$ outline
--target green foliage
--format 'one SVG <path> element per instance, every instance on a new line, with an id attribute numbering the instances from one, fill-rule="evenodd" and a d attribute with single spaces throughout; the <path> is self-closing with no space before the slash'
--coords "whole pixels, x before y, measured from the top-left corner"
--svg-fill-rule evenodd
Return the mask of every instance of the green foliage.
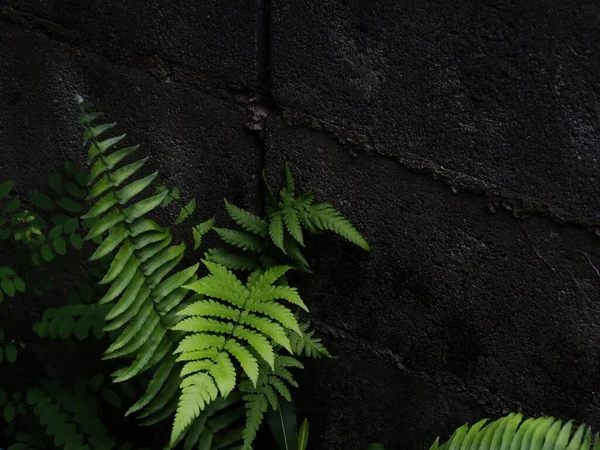
<path id="1" fill-rule="evenodd" d="M 310 268 L 301 250 L 305 245 L 305 233 L 315 234 L 326 231 L 331 231 L 366 250 L 370 250 L 370 246 L 353 225 L 328 203 L 313 204 L 313 194 L 307 191 L 298 197 L 295 196 L 295 184 L 289 165 L 285 165 L 285 185 L 281 190 L 277 199 L 263 174 L 263 178 L 268 194 L 268 205 L 265 218 L 261 218 L 224 200 L 225 206 L 231 218 L 242 230 L 231 230 L 223 228 L 214 228 L 221 238 L 231 248 L 227 249 L 219 248 L 209 250 L 204 258 L 223 265 L 232 270 L 254 270 L 260 266 L 267 268 L 275 264 L 288 264 L 306 272 L 310 272 Z"/>
<path id="2" fill-rule="evenodd" d="M 292 352 L 288 335 L 289 331 L 299 332 L 299 326 L 288 304 L 307 308 L 294 287 L 273 285 L 291 268 L 280 265 L 264 272 L 254 272 L 244 284 L 231 272 L 219 264 L 203 261 L 211 274 L 186 286 L 204 297 L 177 313 L 185 318 L 172 329 L 185 332 L 186 336 L 175 351 L 181 354 L 179 359 L 186 362 L 182 369 L 181 396 L 175 420 L 171 441 L 172 445 L 178 440 L 179 436 L 206 407 L 219 396 L 226 397 L 237 387 L 238 379 L 234 362 L 238 363 L 244 375 L 256 385 L 259 375 L 259 359 L 275 369 L 275 348 L 280 346 Z M 289 393 L 283 384 L 282 391 Z"/>
<path id="3" fill-rule="evenodd" d="M 139 198 L 156 178 L 157 172 L 135 178 L 149 158 L 131 160 L 138 148 L 134 146 L 117 149 L 117 144 L 124 139 L 125 135 L 100 139 L 110 127 L 106 124 L 96 125 L 99 114 L 89 110 L 89 106 L 83 105 L 80 121 L 85 127 L 84 141 L 89 144 L 88 161 L 91 166 L 89 181 L 91 187 L 88 199 L 95 202 L 84 218 L 96 220 L 85 239 L 101 238 L 102 242 L 91 257 L 92 261 L 104 258 L 110 259 L 110 265 L 100 283 L 108 287 L 106 294 L 98 301 L 99 305 L 110 305 L 110 310 L 105 318 L 107 323 L 105 330 L 115 332 L 118 336 L 106 351 L 105 359 L 129 359 L 131 363 L 113 373 L 113 382 L 123 382 L 147 371 L 153 372 L 147 391 L 129 410 L 128 415 L 136 411 L 147 425 L 167 418 L 173 410 L 173 400 L 177 390 L 180 369 L 173 356 L 178 340 L 177 335 L 169 329 L 177 320 L 176 312 L 189 292 L 181 287 L 196 280 L 197 265 L 178 271 L 174 269 L 183 257 L 185 245 L 171 245 L 172 237 L 168 228 L 162 227 L 147 216 L 162 205 L 170 191 L 162 189 L 146 198 Z"/>
<path id="4" fill-rule="evenodd" d="M 531 418 L 524 420 L 522 414 L 512 413 L 504 417 L 491 422 L 483 420 L 471 426 L 464 425 L 456 430 L 448 441 L 440 445 L 437 439 L 429 450 L 449 450 L 457 448 L 471 448 L 475 450 L 499 450 L 503 449 L 520 450 L 548 449 L 559 450 L 595 450 L 600 448 L 600 438 L 598 433 L 593 434 L 590 428 L 584 425 L 574 427 L 573 421 L 566 422 L 550 417 Z"/>

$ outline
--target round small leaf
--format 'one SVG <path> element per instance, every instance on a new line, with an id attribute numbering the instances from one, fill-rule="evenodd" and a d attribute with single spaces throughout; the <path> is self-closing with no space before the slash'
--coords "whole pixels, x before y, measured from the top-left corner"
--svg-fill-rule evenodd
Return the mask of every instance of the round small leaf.
<path id="1" fill-rule="evenodd" d="M 15 292 L 15 287 L 12 280 L 11 280 L 7 278 L 2 278 L 0 281 L 0 286 L 2 289 L 8 296 L 13 297 Z"/>
<path id="2" fill-rule="evenodd" d="M 5 347 L 5 355 L 6 359 L 8 362 L 13 363 L 16 361 L 18 353 L 17 348 L 12 344 L 10 344 Z"/>
<path id="3" fill-rule="evenodd" d="M 78 184 L 79 184 L 83 187 L 87 187 L 88 181 L 88 176 L 86 173 L 78 171 L 78 172 L 75 173 L 75 178 Z"/>
<path id="4" fill-rule="evenodd" d="M 73 177 L 76 171 L 76 167 L 73 161 L 69 160 L 64 163 L 64 170 L 68 177 Z"/>
<path id="5" fill-rule="evenodd" d="M 44 260 L 48 262 L 51 262 L 54 258 L 54 254 L 50 245 L 46 243 L 42 245 L 40 249 L 41 255 Z"/>
<path id="6" fill-rule="evenodd" d="M 93 393 L 99 390 L 104 382 L 104 375 L 100 373 L 96 375 L 91 378 L 89 383 L 90 389 Z"/>
<path id="7" fill-rule="evenodd" d="M 44 321 L 39 323 L 34 324 L 33 330 L 39 337 L 44 338 L 48 336 L 48 321 Z"/>
<path id="8" fill-rule="evenodd" d="M 67 222 L 64 223 L 64 231 L 66 234 L 70 234 L 76 231 L 77 228 L 79 224 L 79 221 L 77 217 L 69 219 Z"/>
<path id="9" fill-rule="evenodd" d="M 58 332 L 60 338 L 66 339 L 72 334 L 75 323 L 73 316 L 68 316 L 61 319 L 59 323 L 59 327 Z"/>
<path id="10" fill-rule="evenodd" d="M 25 282 L 21 279 L 21 278 L 17 277 L 13 279 L 13 284 L 16 290 L 20 292 L 24 292 L 26 288 Z"/>
<path id="11" fill-rule="evenodd" d="M 53 246 L 57 253 L 61 255 L 65 255 L 66 253 L 66 243 L 64 239 L 59 237 L 53 241 Z"/>
<path id="12" fill-rule="evenodd" d="M 10 181 L 5 181 L 7 182 L 0 183 L 0 199 L 5 196 L 11 191 L 13 187 L 13 183 Z"/>
<path id="13" fill-rule="evenodd" d="M 15 416 L 15 407 L 11 404 L 9 403 L 4 406 L 3 413 L 3 417 L 6 423 L 11 423 Z"/>
<path id="14" fill-rule="evenodd" d="M 74 183 L 70 183 L 66 184 L 65 189 L 71 196 L 77 199 L 84 199 L 87 195 L 87 191 L 78 185 Z"/>
<path id="15" fill-rule="evenodd" d="M 55 192 L 60 193 L 62 190 L 62 178 L 60 174 L 58 173 L 52 173 L 48 178 L 48 183 L 49 185 Z"/>
<path id="16" fill-rule="evenodd" d="M 75 233 L 69 236 L 69 240 L 71 244 L 75 249 L 79 250 L 82 248 L 83 244 L 83 240 L 79 234 Z"/>
<path id="17" fill-rule="evenodd" d="M 14 198 L 5 203 L 3 210 L 6 212 L 13 212 L 19 208 L 20 204 L 20 200 L 16 198 Z"/>
<path id="18" fill-rule="evenodd" d="M 48 236 L 51 240 L 55 239 L 61 235 L 63 231 L 63 225 L 60 224 L 55 226 L 50 230 Z"/>
<path id="19" fill-rule="evenodd" d="M 73 331 L 77 339 L 81 341 L 88 337 L 90 325 L 89 321 L 87 317 L 80 317 L 75 324 Z"/>
<path id="20" fill-rule="evenodd" d="M 121 408 L 122 402 L 120 398 L 116 393 L 115 391 L 111 389 L 106 388 L 102 390 L 103 398 L 111 405 L 117 408 Z"/>
<path id="21" fill-rule="evenodd" d="M 67 197 L 62 198 L 58 200 L 58 205 L 63 209 L 66 211 L 71 212 L 79 212 L 83 210 L 83 209 L 82 205 L 78 202 L 72 199 Z"/>
<path id="22" fill-rule="evenodd" d="M 51 198 L 44 194 L 36 192 L 31 195 L 30 198 L 33 204 L 37 207 L 41 209 L 49 210 L 53 208 L 53 203 L 51 199 Z"/>

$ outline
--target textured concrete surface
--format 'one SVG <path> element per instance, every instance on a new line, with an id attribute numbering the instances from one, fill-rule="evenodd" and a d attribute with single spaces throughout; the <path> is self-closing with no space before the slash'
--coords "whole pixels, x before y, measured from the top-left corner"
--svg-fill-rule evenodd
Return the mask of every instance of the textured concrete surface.
<path id="1" fill-rule="evenodd" d="M 318 199 L 330 201 L 362 229 L 374 249 L 370 255 L 324 236 L 313 242 L 313 276 L 303 281 L 303 292 L 322 332 L 341 342 L 359 342 L 363 347 L 352 357 L 353 347 L 341 349 L 341 359 L 326 363 L 324 371 L 313 366 L 307 379 L 309 396 L 302 398 L 307 405 L 319 397 L 319 406 L 309 408 L 319 419 L 315 425 L 316 449 L 359 449 L 366 430 L 377 429 L 382 439 L 400 449 L 422 449 L 435 434 L 449 432 L 448 426 L 474 419 L 477 414 L 499 415 L 508 410 L 522 409 L 531 414 L 555 414 L 599 424 L 600 400 L 594 391 L 600 380 L 599 354 L 600 338 L 600 276 L 593 265 L 600 265 L 598 239 L 583 228 L 561 226 L 542 218 L 519 219 L 503 209 L 492 213 L 485 197 L 464 193 L 455 194 L 450 187 L 425 175 L 411 173 L 389 157 L 355 157 L 328 134 L 286 125 L 282 118 L 270 122 L 266 162 L 268 170 L 279 170 L 285 160 L 289 161 L 303 186 L 312 188 Z"/>
<path id="2" fill-rule="evenodd" d="M 504 201 L 525 213 L 538 211 L 596 226 L 600 220 L 600 196 L 598 148 L 600 144 L 600 58 L 600 6 L 592 0 L 574 2 L 502 0 L 496 1 L 391 0 L 366 3 L 361 0 L 312 2 L 307 0 L 272 0 L 272 70 L 273 94 L 278 104 L 354 130 L 365 135 L 372 152 L 393 156 L 411 166 L 434 173 L 456 186 L 493 193 L 501 190 Z"/>
<path id="3" fill-rule="evenodd" d="M 361 450 L 368 441 L 380 441 L 400 450 L 420 450 L 461 423 L 514 410 L 576 418 L 600 428 L 599 369 L 600 329 L 600 248 L 594 232 L 600 230 L 600 185 L 597 181 L 600 140 L 600 7 L 590 0 L 576 2 L 458 1 L 317 2 L 280 0 L 178 2 L 93 2 L 8 0 L 0 5 L 0 178 L 15 178 L 22 191 L 42 185 L 47 174 L 67 157 L 83 160 L 73 98 L 77 92 L 95 101 L 129 136 L 129 143 L 141 143 L 165 176 L 198 200 L 201 217 L 222 214 L 222 196 L 251 209 L 259 205 L 258 173 L 265 166 L 273 178 L 288 159 L 300 184 L 335 205 L 361 229 L 374 247 L 371 255 L 328 236 L 314 239 L 308 249 L 315 276 L 298 280 L 321 333 L 338 359 L 310 363 L 301 382 L 300 413 L 311 421 L 310 449 Z M 260 84 L 265 96 L 253 95 Z"/>
<path id="4" fill-rule="evenodd" d="M 202 217 L 209 217 L 222 209 L 222 197 L 227 197 L 249 207 L 256 204 L 261 143 L 258 138 L 247 130 L 245 125 L 249 117 L 245 106 L 226 102 L 180 86 L 176 83 L 159 82 L 152 76 L 127 67 L 112 65 L 102 58 L 79 51 L 64 44 L 58 45 L 39 34 L 22 31 L 16 27 L 0 23 L 0 139 L 1 143 L 0 178 L 12 178 L 23 192 L 44 184 L 48 171 L 58 168 L 66 158 L 73 158 L 83 165 L 86 151 L 81 145 L 81 129 L 77 122 L 76 94 L 82 95 L 107 114 L 106 120 L 118 122 L 117 132 L 128 133 L 127 143 L 143 145 L 143 151 L 153 156 L 151 164 L 159 168 L 165 179 L 181 187 L 183 195 L 197 198 Z"/>
<path id="5" fill-rule="evenodd" d="M 169 63 L 194 69 L 224 83 L 256 89 L 264 76 L 263 61 L 265 49 L 262 0 L 205 0 L 193 2 L 178 0 L 162 1 L 158 0 L 144 1 L 98 0 L 86 1 L 84 7 L 79 0 L 4 0 L 0 5 L 5 5 L 62 26 L 81 35 L 77 39 L 86 40 L 98 51 L 110 53 L 127 50 L 138 56 L 155 56 Z"/>

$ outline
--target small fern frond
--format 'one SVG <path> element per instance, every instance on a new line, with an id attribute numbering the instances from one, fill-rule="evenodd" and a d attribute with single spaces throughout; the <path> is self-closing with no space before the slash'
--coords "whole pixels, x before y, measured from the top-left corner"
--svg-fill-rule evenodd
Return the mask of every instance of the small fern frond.
<path id="1" fill-rule="evenodd" d="M 234 205 L 225 200 L 226 208 L 230 216 L 241 228 L 254 234 L 264 238 L 268 235 L 268 226 L 267 222 L 245 210 Z"/>
<path id="2" fill-rule="evenodd" d="M 284 243 L 284 225 L 281 211 L 276 211 L 270 215 L 269 231 L 269 235 L 276 246 L 284 253 L 286 253 L 283 243 Z"/>
<path id="3" fill-rule="evenodd" d="M 244 232 L 237 231 L 224 228 L 215 228 L 213 229 L 223 241 L 232 246 L 247 251 L 260 252 L 263 248 L 263 244 L 261 238 L 254 235 Z"/>
<path id="4" fill-rule="evenodd" d="M 288 386 L 296 387 L 297 383 L 287 368 L 292 367 L 303 368 L 302 364 L 294 358 L 285 356 L 277 355 L 274 362 L 273 371 L 261 370 L 261 375 L 255 386 L 246 380 L 239 384 L 239 390 L 244 394 L 243 398 L 246 406 L 246 421 L 244 429 L 242 433 L 244 440 L 244 449 L 251 449 L 259 427 L 262 422 L 269 407 L 275 410 L 279 409 L 279 404 L 278 395 L 287 400 L 291 399 L 291 393 Z"/>
<path id="5" fill-rule="evenodd" d="M 193 227 L 192 231 L 194 243 L 194 250 L 197 250 L 201 245 L 203 237 L 210 231 L 215 224 L 215 219 L 211 218 Z"/>
<path id="6" fill-rule="evenodd" d="M 371 251 L 368 243 L 350 222 L 346 219 L 331 205 L 327 203 L 321 203 L 310 208 L 308 213 L 311 222 L 318 230 L 325 231 L 331 231 L 337 234 L 367 251 Z"/>
<path id="7" fill-rule="evenodd" d="M 223 266 L 231 270 L 240 270 L 249 271 L 258 269 L 260 265 L 255 255 L 249 254 L 234 253 L 222 248 L 209 249 L 205 254 L 205 259 Z"/>
<path id="8" fill-rule="evenodd" d="M 287 208 L 282 211 L 284 221 L 286 228 L 289 233 L 300 245 L 304 246 L 303 235 L 299 218 L 297 210 L 291 208 Z"/>
<path id="9" fill-rule="evenodd" d="M 300 323 L 298 332 L 290 333 L 289 336 L 294 355 L 301 356 L 303 353 L 306 357 L 319 359 L 324 357 L 327 358 L 334 358 L 332 356 L 322 343 L 321 339 L 314 337 L 314 330 L 310 330 L 310 323 Z"/>
<path id="10" fill-rule="evenodd" d="M 192 216 L 196 208 L 196 200 L 192 198 L 187 204 L 182 207 L 174 223 L 176 224 L 180 224 L 182 223 L 190 217 Z"/>

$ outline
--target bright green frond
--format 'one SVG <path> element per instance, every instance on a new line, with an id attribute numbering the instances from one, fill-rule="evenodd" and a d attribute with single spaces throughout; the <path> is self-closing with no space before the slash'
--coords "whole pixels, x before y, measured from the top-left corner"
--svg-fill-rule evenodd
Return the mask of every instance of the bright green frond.
<path id="1" fill-rule="evenodd" d="M 239 326 L 234 329 L 233 334 L 236 337 L 240 339 L 246 340 L 262 359 L 270 365 L 268 366 L 274 367 L 274 349 L 267 339 L 262 335 L 256 332 L 246 328 Z"/>
<path id="2" fill-rule="evenodd" d="M 304 246 L 303 235 L 298 213 L 295 209 L 291 208 L 287 208 L 282 211 L 284 221 L 286 228 L 289 233 L 300 245 Z"/>
<path id="3" fill-rule="evenodd" d="M 271 214 L 269 225 L 269 236 L 271 237 L 272 241 L 281 251 L 285 253 L 284 242 L 284 225 L 281 211 L 277 211 Z"/>
<path id="4" fill-rule="evenodd" d="M 318 230 L 327 231 L 331 231 L 337 234 L 367 251 L 370 251 L 370 247 L 367 242 L 351 223 L 329 204 L 325 203 L 321 203 L 310 208 L 309 213 L 310 220 Z"/>
<path id="5" fill-rule="evenodd" d="M 286 328 L 293 330 L 294 332 L 299 333 L 300 329 L 296 318 L 291 310 L 280 304 L 273 302 L 258 302 L 247 305 L 247 310 L 253 312 L 261 313 L 275 320 L 281 324 Z"/>
<path id="6" fill-rule="evenodd" d="M 186 352 L 204 349 L 212 347 L 217 347 L 221 348 L 225 344 L 226 338 L 222 336 L 219 336 L 207 334 L 193 334 L 185 337 L 180 343 L 175 352 L 176 353 Z"/>
<path id="7" fill-rule="evenodd" d="M 210 231 L 215 224 L 215 219 L 211 218 L 193 227 L 192 231 L 194 243 L 194 250 L 197 250 L 201 245 L 204 235 Z"/>
<path id="8" fill-rule="evenodd" d="M 238 362 L 250 380 L 255 384 L 256 384 L 259 374 L 259 366 L 256 359 L 246 348 L 246 347 L 234 340 L 228 340 L 224 347 L 224 349 L 230 353 Z"/>
<path id="9" fill-rule="evenodd" d="M 218 389 L 212 377 L 205 373 L 199 373 L 184 379 L 182 383 L 182 390 L 173 426 L 170 443 L 173 445 L 178 441 L 180 436 L 192 422 L 195 418 L 199 416 L 201 411 L 205 409 L 208 404 L 216 399 L 218 395 Z"/>
<path id="10" fill-rule="evenodd" d="M 210 332 L 228 334 L 233 330 L 234 325 L 230 322 L 224 322 L 220 320 L 211 319 L 203 317 L 196 317 L 198 316 L 185 319 L 175 325 L 172 329 L 179 331 L 193 332 L 197 333 L 202 332 Z"/>
<path id="11" fill-rule="evenodd" d="M 332 358 L 332 356 L 324 346 L 319 338 L 314 337 L 314 330 L 309 329 L 309 323 L 302 323 L 299 330 L 295 333 L 290 333 L 289 337 L 293 349 L 293 353 L 299 356 L 303 354 L 310 358 Z"/>
<path id="12" fill-rule="evenodd" d="M 267 222 L 257 216 L 254 215 L 245 210 L 234 205 L 225 200 L 226 208 L 231 218 L 241 227 L 247 231 L 264 238 L 268 235 L 268 226 Z"/>
<path id="13" fill-rule="evenodd" d="M 292 353 L 290 341 L 286 333 L 285 329 L 276 323 L 265 317 L 261 317 L 253 314 L 244 315 L 239 322 L 253 328 L 272 339 L 274 342 L 283 347 Z"/>
<path id="14" fill-rule="evenodd" d="M 278 299 L 286 300 L 287 301 L 302 308 L 303 310 L 308 311 L 308 307 L 304 303 L 298 293 L 296 288 L 285 286 L 269 286 L 256 286 L 251 291 L 252 298 L 262 302 Z"/>

